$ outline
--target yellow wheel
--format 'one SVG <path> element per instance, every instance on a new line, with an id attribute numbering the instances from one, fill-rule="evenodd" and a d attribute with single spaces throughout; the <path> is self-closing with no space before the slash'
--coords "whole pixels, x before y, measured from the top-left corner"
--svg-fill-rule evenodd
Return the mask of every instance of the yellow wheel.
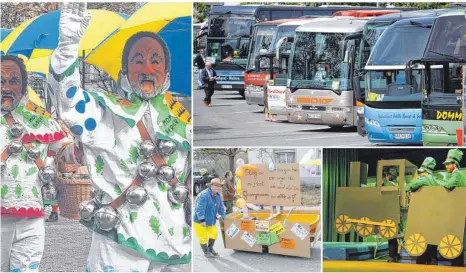
<path id="1" fill-rule="evenodd" d="M 339 234 L 345 234 L 349 232 L 351 228 L 351 223 L 348 222 L 349 218 L 347 215 L 342 214 L 337 217 L 335 223 L 336 229 Z"/>
<path id="2" fill-rule="evenodd" d="M 381 223 L 383 224 L 387 224 L 392 226 L 380 226 L 379 229 L 379 235 L 383 238 L 387 239 L 391 239 L 395 238 L 398 232 L 398 227 L 395 221 L 394 221 L 390 219 L 386 219 Z"/>
<path id="3" fill-rule="evenodd" d="M 438 249 L 441 256 L 447 259 L 453 259 L 459 256 L 463 251 L 463 246 L 461 241 L 457 236 L 453 235 L 447 235 L 441 239 L 439 246 L 438 244 Z"/>
<path id="4" fill-rule="evenodd" d="M 374 225 L 359 223 L 355 225 L 355 230 L 358 234 L 359 236 L 364 237 L 368 236 L 372 234 L 374 230 Z M 366 217 L 363 217 L 359 220 L 364 221 L 371 221 L 370 218 Z"/>
<path id="5" fill-rule="evenodd" d="M 410 256 L 412 256 L 416 257 L 421 255 L 426 251 L 427 245 L 425 238 L 420 234 L 414 234 L 410 236 L 409 236 L 404 245 L 405 249 L 406 249 Z"/>

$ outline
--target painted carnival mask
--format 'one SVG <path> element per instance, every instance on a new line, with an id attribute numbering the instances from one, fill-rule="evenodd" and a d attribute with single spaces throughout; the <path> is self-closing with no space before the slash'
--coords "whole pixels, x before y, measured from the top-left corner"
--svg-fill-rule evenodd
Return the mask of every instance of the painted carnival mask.
<path id="1" fill-rule="evenodd" d="M 9 59 L 5 59 L 1 61 L 1 111 L 11 111 L 15 109 L 18 105 L 23 96 L 23 80 L 22 76 L 21 69 L 17 62 Z"/>

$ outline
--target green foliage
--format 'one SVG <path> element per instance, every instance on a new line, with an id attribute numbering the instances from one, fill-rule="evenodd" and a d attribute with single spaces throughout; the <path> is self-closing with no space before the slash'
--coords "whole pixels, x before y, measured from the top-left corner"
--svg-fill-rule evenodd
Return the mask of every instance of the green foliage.
<path id="1" fill-rule="evenodd" d="M 15 190 L 16 197 L 19 198 L 23 196 L 23 192 L 22 188 L 20 184 L 17 184 Z"/>
<path id="2" fill-rule="evenodd" d="M 119 185 L 115 184 L 114 189 L 114 191 L 118 196 L 122 194 L 122 191 Z"/>
<path id="3" fill-rule="evenodd" d="M 137 159 L 139 155 L 138 150 L 138 148 L 137 147 L 132 145 L 129 152 L 129 155 L 131 159 L 131 162 L 135 164 L 137 163 Z"/>
<path id="4" fill-rule="evenodd" d="M 137 212 L 133 211 L 135 212 L 130 212 L 129 217 L 131 223 L 135 223 L 134 222 L 137 218 Z"/>
<path id="5" fill-rule="evenodd" d="M 6 196 L 8 192 L 8 186 L 6 185 L 2 185 L 1 192 L 1 196 L 3 200 Z"/>
<path id="6" fill-rule="evenodd" d="M 195 10 L 193 18 L 194 19 L 194 23 L 200 23 L 205 22 L 210 11 L 210 6 L 206 4 L 202 3 L 194 3 L 194 10 Z"/>
<path id="7" fill-rule="evenodd" d="M 12 166 L 12 174 L 15 179 L 16 179 L 19 173 L 19 168 L 17 164 L 16 164 Z"/>
<path id="8" fill-rule="evenodd" d="M 151 216 L 150 220 L 149 221 L 150 226 L 153 232 L 157 234 L 158 235 L 162 234 L 161 233 L 160 228 L 160 223 L 156 216 Z"/>
<path id="9" fill-rule="evenodd" d="M 34 186 L 32 189 L 32 192 L 35 198 L 38 198 L 39 197 L 39 193 L 38 189 Z"/>
<path id="10" fill-rule="evenodd" d="M 96 169 L 96 172 L 99 174 L 103 174 L 104 164 L 104 162 L 101 156 L 99 154 L 96 159 L 95 165 Z"/>

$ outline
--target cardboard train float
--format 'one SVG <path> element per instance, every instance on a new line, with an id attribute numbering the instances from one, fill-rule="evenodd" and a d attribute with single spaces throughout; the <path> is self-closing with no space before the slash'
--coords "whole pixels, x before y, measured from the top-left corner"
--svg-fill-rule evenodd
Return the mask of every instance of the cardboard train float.
<path id="1" fill-rule="evenodd" d="M 441 256 L 447 259 L 453 259 L 462 254 L 465 229 L 466 211 L 466 188 L 456 188 L 450 191 L 441 186 L 429 187 L 424 187 L 408 195 L 404 190 L 404 184 L 416 179 L 417 173 L 417 166 L 404 159 L 378 161 L 376 184 L 371 186 L 367 181 L 367 165 L 360 162 L 351 162 L 350 168 L 350 179 L 348 187 L 340 187 L 336 188 L 335 227 L 338 233 L 345 234 L 354 229 L 358 235 L 364 237 L 375 234 L 384 239 L 403 238 L 405 242 L 403 246 L 410 256 L 416 257 L 422 255 L 426 250 L 428 245 L 436 245 Z M 388 181 L 383 175 L 390 172 L 397 177 L 394 181 Z M 447 173 L 433 173 L 437 180 L 443 180 Z M 406 229 L 403 235 L 399 227 L 403 218 L 406 222 Z"/>

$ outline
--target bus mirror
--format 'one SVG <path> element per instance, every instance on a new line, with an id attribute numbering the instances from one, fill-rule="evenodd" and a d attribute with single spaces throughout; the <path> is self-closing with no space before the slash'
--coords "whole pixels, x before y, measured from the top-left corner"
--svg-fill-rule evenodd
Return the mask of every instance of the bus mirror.
<path id="1" fill-rule="evenodd" d="M 361 83 L 360 85 L 361 77 L 359 76 L 354 76 L 353 79 L 353 86 L 355 97 L 357 101 L 363 101 L 363 95 L 361 93 Z"/>
<path id="2" fill-rule="evenodd" d="M 412 68 L 410 64 L 408 64 L 405 69 L 405 74 L 406 84 L 408 85 L 412 85 Z"/>

